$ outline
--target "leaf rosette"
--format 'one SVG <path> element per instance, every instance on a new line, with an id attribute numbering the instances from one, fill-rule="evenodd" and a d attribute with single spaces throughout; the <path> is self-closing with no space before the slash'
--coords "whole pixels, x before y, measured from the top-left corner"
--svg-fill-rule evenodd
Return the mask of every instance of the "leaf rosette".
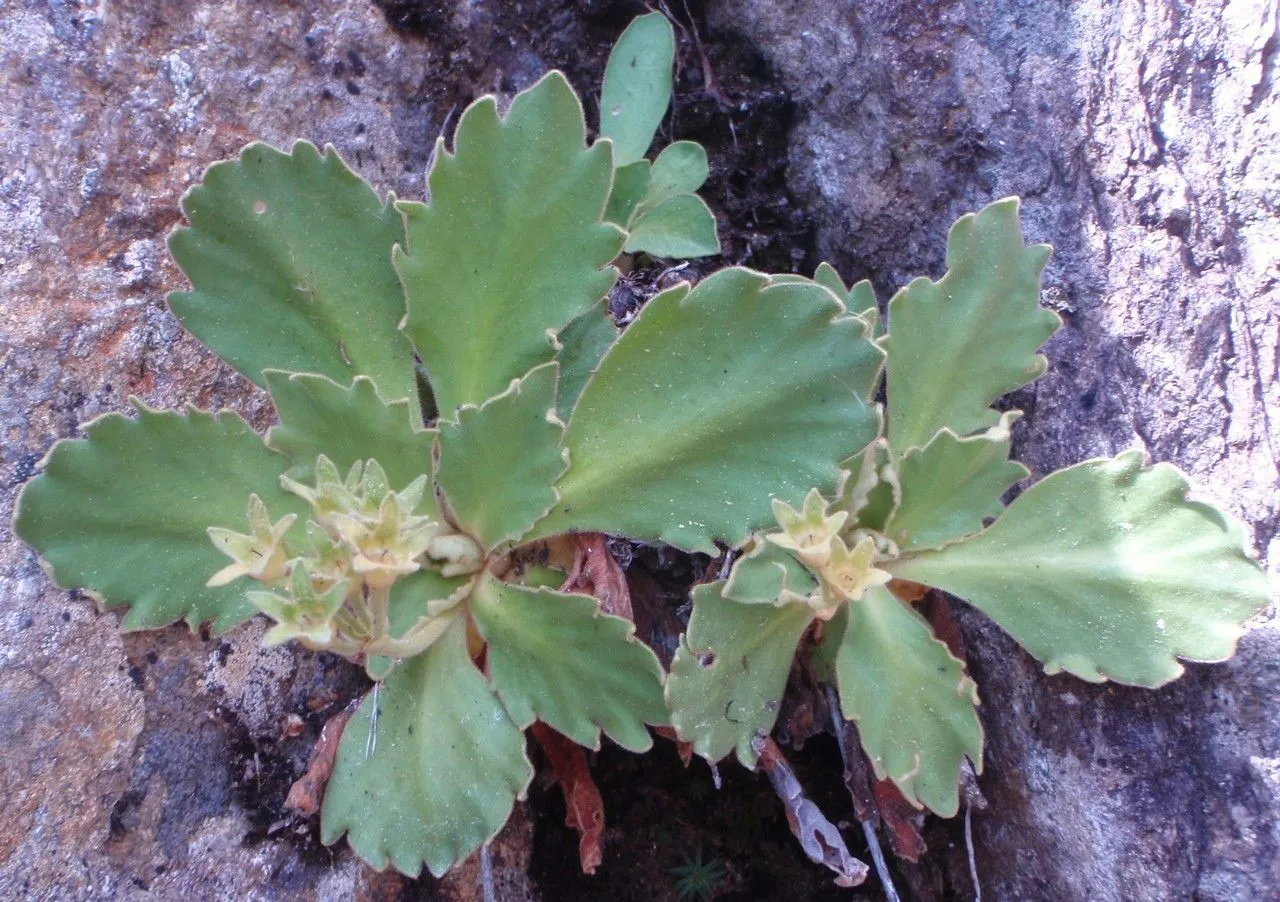
<path id="1" fill-rule="evenodd" d="M 190 221 L 172 240 L 194 290 L 172 296 L 174 309 L 209 346 L 269 390 L 279 420 L 262 439 L 234 414 L 138 412 L 137 420 L 112 415 L 89 427 L 85 438 L 59 443 L 21 497 L 17 531 L 45 555 L 58 579 L 127 609 L 125 627 L 159 627 L 178 619 L 228 630 L 259 611 L 274 623 L 265 640 L 332 652 L 363 666 L 378 685 L 345 730 L 321 813 L 325 841 L 342 837 L 373 866 L 440 874 L 495 834 L 532 777 L 521 734 L 537 720 L 581 746 L 598 749 L 602 735 L 635 752 L 651 746 L 650 725 L 668 723 L 662 666 L 627 619 L 604 612 L 597 598 L 561 588 L 566 534 L 604 531 L 700 551 L 741 541 L 770 522 L 771 498 L 758 487 L 789 470 L 778 497 L 798 503 L 809 486 L 837 487 L 840 463 L 873 437 L 877 417 L 866 396 L 883 362 L 866 322 L 820 285 L 776 284 L 762 274 L 734 267 L 693 287 L 681 283 L 647 305 L 623 335 L 602 310 L 618 252 L 706 253 L 714 243 L 714 220 L 699 245 L 662 224 L 673 203 L 688 204 L 708 173 L 702 148 L 681 141 L 642 161 L 670 92 L 669 52 L 601 141 L 589 146 L 580 102 L 559 72 L 517 95 L 504 114 L 486 97 L 463 112 L 451 148 L 436 153 L 427 204 L 383 201 L 336 154 L 299 143 L 289 154 L 254 144 L 236 160 L 214 166 L 184 204 Z M 645 162 L 645 179 L 622 228 L 604 219 L 624 168 Z M 673 39 L 665 18 L 648 16 L 636 27 Z M 420 393 L 412 362 L 420 357 L 428 391 Z"/>

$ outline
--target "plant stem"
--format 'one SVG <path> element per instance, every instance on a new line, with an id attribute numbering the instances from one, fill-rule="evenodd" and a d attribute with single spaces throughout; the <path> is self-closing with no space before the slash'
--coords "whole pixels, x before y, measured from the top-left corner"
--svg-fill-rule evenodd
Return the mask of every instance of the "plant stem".
<path id="1" fill-rule="evenodd" d="M 366 645 L 364 649 L 365 653 L 402 659 L 415 656 L 425 651 L 445 632 L 452 623 L 454 618 L 447 616 L 435 617 L 427 616 L 420 618 L 401 638 L 393 638 L 387 635 Z"/>

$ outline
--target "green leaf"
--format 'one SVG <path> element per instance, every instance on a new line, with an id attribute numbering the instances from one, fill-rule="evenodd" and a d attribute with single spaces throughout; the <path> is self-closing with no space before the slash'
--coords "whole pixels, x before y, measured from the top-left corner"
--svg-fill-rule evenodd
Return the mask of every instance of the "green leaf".
<path id="1" fill-rule="evenodd" d="M 521 380 L 514 380 L 508 390 L 477 407 L 466 404 L 457 410 L 457 422 L 441 421 L 437 481 L 461 528 L 489 550 L 520 537 L 553 506 L 557 497 L 552 485 L 567 466 L 559 444 L 564 428 L 554 413 L 558 364 L 550 363 L 533 370 Z"/>
<path id="2" fill-rule="evenodd" d="M 692 258 L 720 253 L 715 217 L 702 199 L 692 194 L 682 194 L 671 198 L 640 214 L 632 225 L 623 250 L 628 253 L 643 252 L 662 257 Z"/>
<path id="3" fill-rule="evenodd" d="M 851 310 L 858 311 L 860 316 L 870 324 L 874 335 L 878 338 L 884 335 L 885 325 L 881 318 L 880 313 L 873 286 L 870 280 L 865 279 L 855 284 L 849 291 L 846 303 Z"/>
<path id="4" fill-rule="evenodd" d="M 607 62 L 600 103 L 600 136 L 613 140 L 615 165 L 625 166 L 644 157 L 668 107 L 672 90 L 672 72 L 675 54 L 675 32 L 663 14 L 655 12 L 635 18 L 619 38 Z"/>
<path id="5" fill-rule="evenodd" d="M 827 262 L 822 262 L 816 269 L 813 277 L 813 281 L 827 288 L 837 295 L 840 300 L 848 305 L 849 295 L 849 290 L 835 268 Z"/>
<path id="6" fill-rule="evenodd" d="M 900 502 L 901 492 L 897 474 L 887 442 L 879 437 L 859 455 L 844 464 L 848 472 L 841 487 L 838 508 L 850 511 L 852 523 L 859 527 L 883 532 Z M 882 408 L 877 407 L 878 418 Z"/>
<path id="7" fill-rule="evenodd" d="M 388 611 L 390 636 L 397 638 L 402 636 L 423 617 L 431 613 L 428 606 L 433 602 L 441 602 L 451 598 L 472 579 L 469 575 L 446 577 L 437 569 L 427 567 L 396 580 L 391 589 Z"/>
<path id="8" fill-rule="evenodd" d="M 911 449 L 900 460 L 897 473 L 901 489 L 901 501 L 883 530 L 902 550 L 936 547 L 956 541 L 981 530 L 984 518 L 997 517 L 1002 512 L 1001 496 L 1017 482 L 1031 474 L 1025 466 L 1008 459 L 1010 448 L 1010 426 L 1021 414 L 1020 410 L 1004 413 L 998 424 L 985 432 L 962 439 L 949 429 L 942 430 L 924 447 Z"/>
<path id="9" fill-rule="evenodd" d="M 345 834 L 355 854 L 376 869 L 384 869 L 388 862 L 405 875 L 417 878 L 424 863 L 437 878 L 496 834 L 507 820 L 517 796 L 522 796 L 534 773 L 524 751 L 524 739 L 468 656 L 466 619 L 460 616 L 444 635 L 424 653 L 403 663 L 365 700 L 345 728 L 323 802 L 321 840 L 328 846 Z"/>
<path id="10" fill-rule="evenodd" d="M 440 142 L 429 178 L 430 204 L 400 202 L 407 229 L 407 245 L 394 255 L 409 303 L 405 330 L 422 355 L 442 418 L 451 419 L 460 404 L 480 404 L 534 367 L 552 359 L 553 347 L 547 331 L 556 332 L 606 294 L 618 273 L 608 265 L 621 248 L 621 231 L 601 221 L 613 174 L 608 144 L 586 148 L 581 104 L 562 74 L 554 71 L 514 99 L 505 118 L 500 118 L 493 97 L 481 98 L 463 113 L 450 154 Z"/>
<path id="11" fill-rule="evenodd" d="M 384 402 L 370 379 L 358 376 L 348 388 L 324 376 L 267 370 L 266 381 L 281 422 L 267 433 L 267 445 L 290 459 L 294 465 L 289 472 L 290 477 L 305 484 L 313 482 L 315 462 L 320 453 L 328 457 L 344 475 L 359 460 L 375 459 L 384 470 L 392 487 L 399 490 L 432 469 L 432 451 L 436 432 L 417 425 L 418 414 L 408 400 Z"/>
<path id="12" fill-rule="evenodd" d="M 392 247 L 405 235 L 400 217 L 370 186 L 348 168 L 331 146 L 322 155 L 308 142 L 297 142 L 289 155 L 259 142 L 247 146 L 238 159 L 216 163 L 206 171 L 203 181 L 184 196 L 182 206 L 191 226 L 175 230 L 168 241 L 172 254 L 193 285 L 193 292 L 171 292 L 168 303 L 187 329 L 252 381 L 265 388 L 265 368 L 321 373 L 345 385 L 357 374 L 372 378 L 385 398 L 417 400 L 411 345 L 397 330 L 405 310 L 404 295 L 391 264 Z"/>
<path id="13" fill-rule="evenodd" d="M 830 292 L 809 284 L 770 284 L 766 276 L 743 269 L 727 269 L 704 280 L 692 291 L 680 285 L 653 298 L 608 352 L 580 397 L 564 436 L 572 466 L 557 485 L 562 499 L 534 531 L 541 537 L 575 530 L 608 532 L 714 554 L 716 539 L 732 547 L 743 543 L 752 530 L 773 525 L 771 495 L 798 504 L 812 486 L 831 494 L 839 479 L 838 463 L 874 439 L 878 419 L 866 398 L 880 368 L 881 353 L 865 336 L 865 322 L 846 315 Z"/>
<path id="14" fill-rule="evenodd" d="M 824 262 L 819 264 L 812 279 L 796 274 L 776 274 L 770 277 L 774 283 L 798 282 L 799 283 L 812 282 L 826 288 L 834 293 L 849 310 L 856 313 L 869 324 L 872 336 L 879 337 L 884 331 L 879 312 L 872 283 L 865 279 L 857 283 L 851 288 L 846 288 L 839 274 L 831 264 Z"/>
<path id="15" fill-rule="evenodd" d="M 976 711 L 978 699 L 975 683 L 966 675 L 964 666 L 933 633 L 928 623 L 913 609 L 899 601 L 884 587 L 871 587 L 862 599 L 849 605 L 848 623 L 836 659 L 837 681 L 845 717 L 856 721 L 861 743 L 879 779 L 890 778 L 912 805 L 922 805 L 947 818 L 958 810 L 958 780 L 962 760 L 968 756 L 979 774 L 982 769 L 983 730 Z"/>
<path id="16" fill-rule="evenodd" d="M 988 406 L 999 397 L 1041 376 L 1047 360 L 1035 352 L 1061 323 L 1058 315 L 1038 305 L 1041 275 L 1050 253 L 1048 245 L 1024 246 L 1018 223 L 1018 199 L 1009 197 L 959 219 L 949 231 L 947 255 L 948 272 L 938 283 L 919 277 L 895 295 L 889 306 L 889 334 L 883 341 L 887 353 L 888 439 L 896 455 L 924 445 L 944 426 L 962 436 L 986 429 L 998 422 L 999 414 Z"/>
<path id="17" fill-rule="evenodd" d="M 672 662 L 666 693 L 672 723 L 682 740 L 691 742 L 695 752 L 714 763 L 734 751 L 745 766 L 753 768 L 757 757 L 751 742 L 759 732 L 768 733 L 774 725 L 798 642 L 813 619 L 813 611 L 804 604 L 767 605 L 739 603 L 722 597 L 723 582 L 698 585 L 693 592 L 693 614 Z"/>
<path id="18" fill-rule="evenodd" d="M 989 529 L 963 542 L 882 564 L 896 576 L 936 587 L 963 597 L 990 617 L 1052 672 L 1066 671 L 1093 682 L 1112 679 L 1125 684 L 1157 687 L 1179 676 L 1184 669 L 1177 659 L 1215 663 L 1232 656 L 1242 623 L 1268 604 L 1267 582 L 1259 566 L 1245 553 L 1243 528 L 1209 505 L 1187 500 L 1188 483 L 1178 469 L 1162 464 L 1144 469 L 1141 453 L 1133 450 L 1115 458 L 1088 461 L 1050 475 L 1023 493 Z"/>
<path id="19" fill-rule="evenodd" d="M 285 458 L 267 449 L 246 422 L 230 411 L 213 415 L 190 408 L 186 414 L 152 411 L 136 401 L 137 419 L 110 413 L 85 426 L 86 439 L 59 441 L 45 460 L 43 473 L 24 487 L 15 513 L 15 532 L 44 556 L 58 585 L 85 588 L 107 608 L 130 607 L 121 627 L 126 630 L 157 628 L 185 619 L 193 628 L 208 620 L 221 633 L 249 619 L 256 612 L 245 596 L 245 581 L 210 588 L 205 583 L 228 562 L 210 540 L 207 529 L 214 526 L 243 533 L 250 493 L 264 500 L 273 518 L 306 513 L 302 501 L 280 489 L 279 477 L 288 464 Z"/>
<path id="20" fill-rule="evenodd" d="M 668 723 L 662 690 L 663 670 L 655 654 L 635 638 L 635 625 L 624 618 L 601 613 L 597 600 L 588 596 L 507 584 L 486 574 L 471 597 L 471 611 L 477 627 L 488 644 L 487 661 L 492 683 L 517 725 L 525 728 L 538 718 L 582 746 L 598 748 L 601 729 L 622 747 L 639 753 L 653 745 L 646 724 Z"/>
<path id="21" fill-rule="evenodd" d="M 644 198 L 649 186 L 650 176 L 650 162 L 642 159 L 617 169 L 605 214 L 605 220 L 625 228 L 636 208 Z"/>
<path id="22" fill-rule="evenodd" d="M 617 339 L 619 332 L 607 309 L 607 301 L 601 301 L 570 322 L 559 334 L 558 341 L 561 347 L 556 353 L 556 360 L 560 365 L 560 377 L 557 390 L 556 412 L 561 421 L 568 420 L 580 394 L 606 352 Z"/>
<path id="23" fill-rule="evenodd" d="M 784 593 L 790 593 L 803 598 L 807 597 L 817 588 L 817 582 L 810 571 L 787 551 L 772 542 L 757 539 L 753 548 L 735 562 L 723 591 L 724 597 L 746 604 L 776 604 L 784 600 Z"/>
<path id="24" fill-rule="evenodd" d="M 700 144 L 690 141 L 677 141 L 665 147 L 653 162 L 647 189 L 642 202 L 642 211 L 647 211 L 674 197 L 695 192 L 705 183 L 709 175 L 709 167 L 706 151 Z"/>

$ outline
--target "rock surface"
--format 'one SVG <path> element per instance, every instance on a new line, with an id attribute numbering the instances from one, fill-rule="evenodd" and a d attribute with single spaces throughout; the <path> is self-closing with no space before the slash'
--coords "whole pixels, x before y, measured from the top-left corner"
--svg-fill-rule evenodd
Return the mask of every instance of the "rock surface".
<path id="1" fill-rule="evenodd" d="M 626 2 L 335 0 L 331 2 L 0 0 L 0 753 L 0 898 L 387 898 L 412 890 L 373 881 L 342 847 L 328 853 L 279 806 L 327 713 L 359 687 L 356 675 L 316 656 L 259 652 L 253 628 L 210 640 L 179 630 L 124 636 L 84 598 L 57 591 L 7 528 L 12 499 L 52 442 L 135 394 L 156 406 L 235 407 L 261 427 L 271 418 L 267 399 L 185 336 L 163 305 L 164 292 L 182 284 L 163 247 L 181 195 L 207 165 L 250 140 L 331 142 L 377 186 L 419 197 L 433 139 L 475 93 L 522 88 L 548 66 L 563 66 L 578 86 L 597 85 L 608 43 L 640 5 Z M 1019 426 L 1021 456 L 1037 473 L 1136 443 L 1189 471 L 1209 497 L 1249 523 L 1260 551 L 1276 550 L 1280 315 L 1280 106 L 1275 94 L 1277 6 L 1264 0 L 1132 2 L 721 0 L 698 23 L 711 81 L 686 27 L 674 131 L 708 143 L 729 260 L 778 269 L 831 259 L 846 276 L 874 276 L 883 297 L 913 274 L 940 274 L 946 226 L 958 215 L 1004 194 L 1022 194 L 1028 236 L 1056 245 L 1045 294 L 1068 322 L 1049 347 L 1051 374 L 1012 401 L 1030 414 Z M 993 806 L 974 818 L 978 870 L 987 899 L 1264 899 L 1280 892 L 1280 630 L 1264 616 L 1228 666 L 1192 666 L 1184 680 L 1156 694 L 1047 676 L 975 613 L 962 612 L 990 744 L 982 786 Z M 967 869 L 940 826 L 933 858 L 898 875 L 917 899 L 970 893 Z M 529 822 L 518 822 L 506 877 L 511 899 L 535 896 L 519 851 Z M 303 717 L 303 735 L 281 740 L 286 715 Z M 474 883 L 441 891 L 465 897 Z"/>
<path id="2" fill-rule="evenodd" d="M 210 162 L 231 154 L 250 139 L 333 141 L 375 184 L 421 194 L 426 152 L 440 122 L 421 110 L 421 87 L 434 66 L 428 49 L 397 40 L 378 9 L 364 2 L 326 4 L 323 16 L 300 4 L 146 2 L 122 4 L 4 0 L 0 13 L 0 379 L 4 493 L 0 545 L 0 897 L 8 899 L 351 898 L 360 875 L 351 855 L 317 853 L 308 836 L 272 834 L 281 784 L 296 775 L 325 712 L 306 707 L 323 686 L 335 684 L 314 657 L 256 650 L 259 627 L 208 641 L 177 627 L 159 634 L 119 635 L 116 615 L 97 615 L 88 600 L 56 591 L 8 528 L 13 496 L 52 442 L 99 413 L 122 409 L 132 393 L 157 406 L 235 407 L 262 426 L 270 411 L 264 397 L 188 338 L 163 306 L 163 292 L 182 283 L 165 250 L 165 234 L 178 219 L 178 198 Z M 274 743 L 288 712 L 306 716 L 308 732 L 289 743 Z"/>

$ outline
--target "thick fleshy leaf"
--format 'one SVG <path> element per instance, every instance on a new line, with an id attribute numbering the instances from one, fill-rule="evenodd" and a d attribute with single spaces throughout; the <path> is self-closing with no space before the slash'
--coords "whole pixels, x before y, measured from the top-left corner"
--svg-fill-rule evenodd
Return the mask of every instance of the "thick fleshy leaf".
<path id="1" fill-rule="evenodd" d="M 715 217 L 702 199 L 692 194 L 682 194 L 671 198 L 639 214 L 631 226 L 623 249 L 628 253 L 643 252 L 662 257 L 691 258 L 720 253 Z"/>
<path id="2" fill-rule="evenodd" d="M 1244 622 L 1268 603 L 1266 576 L 1245 551 L 1242 527 L 1210 506 L 1186 499 L 1188 484 L 1179 470 L 1164 464 L 1143 468 L 1141 452 L 1131 451 L 1112 459 L 1091 460 L 1047 476 L 1016 499 L 992 526 L 967 541 L 882 564 L 896 576 L 940 588 L 964 598 L 984 612 L 1054 673 L 1065 670 L 1089 681 L 1111 680 L 1154 688 L 1178 677 L 1184 669 L 1177 659 L 1207 662 L 1223 661 L 1233 653 Z"/>
<path id="3" fill-rule="evenodd" d="M 505 118 L 499 117 L 494 97 L 481 98 L 463 113 L 450 154 L 440 142 L 429 178 L 430 204 L 399 202 L 405 218 L 408 244 L 395 253 L 395 264 L 405 288 L 409 308 L 404 328 L 422 355 L 441 416 L 451 420 L 458 405 L 482 403 L 535 366 L 552 359 L 553 347 L 547 331 L 556 332 L 607 293 L 617 274 L 608 264 L 620 250 L 622 234 L 615 226 L 601 222 L 613 175 L 608 143 L 587 148 L 581 104 L 562 74 L 554 71 L 514 99 Z"/>
<path id="4" fill-rule="evenodd" d="M 557 485 L 562 498 L 534 532 L 542 537 L 575 530 L 614 533 L 714 554 L 716 539 L 736 547 L 755 529 L 773 525 L 772 496 L 798 504 L 812 486 L 833 493 L 839 478 L 838 463 L 873 440 L 878 420 L 866 397 L 880 368 L 881 352 L 865 337 L 866 323 L 846 315 L 832 293 L 810 284 L 770 284 L 767 277 L 744 269 L 727 269 L 704 280 L 692 291 L 680 285 L 653 298 L 607 353 L 579 399 L 565 436 L 572 466 Z"/>
<path id="5" fill-rule="evenodd" d="M 980 434 L 961 439 L 949 429 L 941 430 L 926 446 L 908 451 L 898 463 L 897 475 L 901 489 L 901 500 L 883 531 L 902 550 L 936 547 L 956 541 L 981 530 L 984 518 L 998 517 L 1002 510 L 1001 497 L 1013 484 L 1031 474 L 1024 466 L 1008 459 L 1011 438 L 1009 428 L 1020 412 L 1005 412 L 999 424 Z"/>
<path id="6" fill-rule="evenodd" d="M 812 280 L 798 274 L 779 274 L 772 277 L 775 282 L 813 282 L 831 290 L 851 312 L 855 312 L 868 323 L 874 336 L 879 337 L 884 331 L 872 283 L 865 279 L 857 283 L 851 288 L 847 288 L 835 268 L 824 261 L 816 269 Z"/>
<path id="7" fill-rule="evenodd" d="M 696 752 L 714 763 L 734 751 L 745 766 L 754 767 L 757 755 L 751 744 L 758 732 L 768 733 L 774 725 L 798 641 L 813 619 L 813 611 L 804 604 L 767 605 L 739 603 L 722 597 L 724 582 L 715 582 L 694 587 L 692 616 L 672 662 L 666 693 L 672 723 L 681 739 L 690 742 Z"/>
<path id="8" fill-rule="evenodd" d="M 670 102 L 675 48 L 675 31 L 662 13 L 655 12 L 635 18 L 619 38 L 607 62 L 600 103 L 600 136 L 613 140 L 615 164 L 621 168 L 645 156 Z"/>
<path id="9" fill-rule="evenodd" d="M 735 562 L 723 591 L 724 597 L 747 604 L 776 604 L 788 600 L 791 596 L 808 597 L 817 587 L 817 582 L 810 571 L 785 550 L 772 542 L 759 539 L 750 551 Z"/>
<path id="10" fill-rule="evenodd" d="M 850 522 L 859 527 L 882 532 L 901 500 L 901 491 L 896 468 L 886 441 L 880 437 L 854 459 L 845 462 L 847 474 L 841 487 L 837 507 L 851 512 Z"/>
<path id="11" fill-rule="evenodd" d="M 559 348 L 555 358 L 560 365 L 560 376 L 557 390 L 556 411 L 561 420 L 567 422 L 580 394 L 606 352 L 619 335 L 618 329 L 602 301 L 571 321 L 558 335 Z"/>
<path id="12" fill-rule="evenodd" d="M 598 749 L 601 729 L 622 747 L 641 753 L 653 744 L 646 724 L 662 725 L 668 720 L 662 692 L 662 668 L 655 654 L 634 637 L 635 625 L 626 619 L 602 613 L 597 600 L 589 596 L 513 585 L 485 576 L 471 597 L 470 608 L 477 627 L 488 644 L 487 662 L 493 685 L 517 725 L 525 728 L 537 718 L 582 745 Z"/>
<path id="13" fill-rule="evenodd" d="M 552 485 L 567 467 L 559 444 L 564 428 L 555 414 L 558 365 L 552 362 L 535 369 L 520 380 L 514 380 L 508 390 L 477 407 L 466 405 L 457 410 L 457 422 L 441 421 L 437 481 L 461 528 L 488 549 L 520 537 L 553 506 L 557 497 Z"/>
<path id="14" fill-rule="evenodd" d="M 288 474 L 298 482 L 312 483 L 317 456 L 325 454 L 343 475 L 359 460 L 375 459 L 384 470 L 392 489 L 400 489 L 432 470 L 432 450 L 436 433 L 417 425 L 418 413 L 407 400 L 384 402 L 370 379 L 358 376 L 348 388 L 324 376 L 267 370 L 266 381 L 281 422 L 267 433 L 267 445 L 288 457 L 293 464 Z"/>
<path id="15" fill-rule="evenodd" d="M 297 142 L 289 155 L 262 143 L 248 145 L 238 159 L 215 163 L 181 201 L 191 227 L 177 229 L 168 239 L 172 254 L 193 285 L 192 292 L 171 292 L 168 303 L 187 329 L 256 384 L 265 387 L 265 368 L 321 373 L 345 385 L 357 374 L 372 378 L 384 398 L 417 400 L 412 349 L 398 328 L 405 310 L 404 296 L 391 263 L 392 248 L 405 235 L 399 214 L 385 202 L 328 147 L 322 156 L 311 143 Z"/>
<path id="16" fill-rule="evenodd" d="M 885 331 L 884 323 L 881 317 L 873 286 L 870 280 L 863 279 L 851 287 L 848 293 L 846 304 L 850 309 L 856 312 L 871 325 L 873 334 L 877 337 L 882 337 Z"/>
<path id="17" fill-rule="evenodd" d="M 470 581 L 471 576 L 444 577 L 438 569 L 425 568 L 400 578 L 392 586 L 388 609 L 390 636 L 399 638 L 421 618 L 429 613 L 429 607 L 434 603 L 443 602 L 451 598 Z"/>
<path id="18" fill-rule="evenodd" d="M 699 144 L 692 141 L 677 141 L 664 148 L 653 162 L 648 185 L 642 204 L 643 210 L 648 210 L 674 197 L 695 192 L 705 183 L 709 175 L 709 168 L 706 150 Z"/>
<path id="19" fill-rule="evenodd" d="M 822 262 L 816 269 L 813 277 L 813 281 L 831 290 L 847 305 L 849 297 L 849 290 L 835 268 L 830 263 Z"/>
<path id="20" fill-rule="evenodd" d="M 849 605 L 847 626 L 836 659 L 837 681 L 844 715 L 857 723 L 860 741 L 879 779 L 891 779 L 909 801 L 950 818 L 958 809 L 958 781 L 962 760 L 968 756 L 979 774 L 982 769 L 983 730 L 976 712 L 978 697 L 975 683 L 965 672 L 964 666 L 933 633 L 927 621 L 883 587 L 871 587 L 862 599 Z"/>
<path id="21" fill-rule="evenodd" d="M 525 755 L 524 738 L 468 655 L 465 618 L 460 616 L 445 634 L 424 653 L 403 663 L 361 705 L 344 732 L 322 808 L 322 842 L 332 844 L 347 832 L 349 844 L 359 856 L 377 870 L 390 864 L 406 875 L 417 877 L 424 864 L 437 877 L 495 835 L 507 820 L 516 797 L 523 794 L 534 772 Z"/>
<path id="22" fill-rule="evenodd" d="M 994 426 L 1000 415 L 988 406 L 1000 396 L 1038 378 L 1046 370 L 1046 359 L 1035 352 L 1061 324 L 1058 315 L 1039 306 L 1040 276 L 1051 252 L 1047 245 L 1025 246 L 1018 223 L 1018 199 L 1009 197 L 958 219 L 948 236 L 947 273 L 938 283 L 921 276 L 897 293 L 889 304 L 889 334 L 883 341 L 887 351 L 888 440 L 896 455 L 925 444 L 944 426 L 963 436 Z"/>
<path id="23" fill-rule="evenodd" d="M 130 607 L 121 627 L 126 630 L 157 628 L 184 619 L 193 627 L 210 620 L 219 633 L 248 620 L 256 611 L 245 597 L 246 581 L 211 587 L 205 583 L 228 563 L 225 555 L 209 540 L 208 527 L 244 532 L 250 494 L 259 495 L 273 519 L 306 512 L 302 500 L 282 490 L 279 480 L 289 461 L 268 449 L 244 420 L 229 411 L 213 415 L 191 408 L 185 413 L 152 411 L 136 401 L 137 419 L 110 413 L 85 426 L 86 439 L 59 441 L 45 460 L 43 473 L 25 486 L 17 506 L 14 531 L 43 555 L 59 585 L 88 590 L 107 608 Z"/>
<path id="24" fill-rule="evenodd" d="M 634 211 L 644 198 L 649 186 L 650 176 L 650 162 L 642 159 L 617 169 L 605 214 L 605 220 L 624 228 L 629 222 Z"/>

